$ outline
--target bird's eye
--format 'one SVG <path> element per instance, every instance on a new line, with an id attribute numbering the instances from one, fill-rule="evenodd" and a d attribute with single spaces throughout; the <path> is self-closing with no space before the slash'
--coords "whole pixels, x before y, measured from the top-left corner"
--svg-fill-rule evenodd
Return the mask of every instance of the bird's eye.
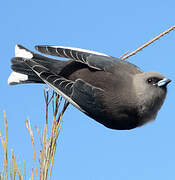
<path id="1" fill-rule="evenodd" d="M 150 84 L 154 85 L 160 81 L 161 79 L 156 77 L 152 77 L 147 79 L 147 83 Z"/>
<path id="2" fill-rule="evenodd" d="M 146 81 L 149 83 L 151 83 L 153 80 L 154 79 L 150 78 Z"/>

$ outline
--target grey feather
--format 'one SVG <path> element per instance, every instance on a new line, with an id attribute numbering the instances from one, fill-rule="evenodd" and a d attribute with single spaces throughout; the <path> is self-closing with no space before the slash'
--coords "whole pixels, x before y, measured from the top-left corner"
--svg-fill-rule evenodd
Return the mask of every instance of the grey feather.
<path id="1" fill-rule="evenodd" d="M 45 54 L 68 58 L 68 61 L 62 61 L 46 57 L 32 52 L 21 46 L 16 47 L 28 56 L 26 57 L 16 57 L 12 59 L 12 69 L 16 72 L 27 75 L 28 79 L 25 80 L 26 76 L 17 76 L 24 79 L 18 79 L 13 82 L 13 77 L 9 80 L 11 85 L 32 82 L 36 83 L 39 82 L 48 84 L 57 93 L 63 97 L 80 110 L 98 122 L 109 128 L 123 130 L 135 128 L 155 119 L 159 110 L 164 102 L 167 92 L 167 84 L 171 81 L 161 74 L 156 72 L 144 72 L 133 64 L 101 53 L 90 51 L 73 48 L 46 46 L 37 46 L 36 49 Z"/>

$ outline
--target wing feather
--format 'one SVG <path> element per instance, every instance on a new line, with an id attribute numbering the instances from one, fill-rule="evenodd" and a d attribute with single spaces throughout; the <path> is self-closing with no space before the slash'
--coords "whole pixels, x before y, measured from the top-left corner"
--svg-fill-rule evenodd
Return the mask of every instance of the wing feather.
<path id="1" fill-rule="evenodd" d="M 96 65 L 91 62 L 91 65 L 88 60 L 89 58 L 89 57 L 93 56 L 97 57 L 95 56 L 107 57 L 111 57 L 107 55 L 106 54 L 93 51 L 77 48 L 70 47 L 58 46 L 52 46 L 43 45 L 39 46 L 35 46 L 35 49 L 40 52 L 49 55 L 56 56 L 60 57 L 67 58 L 77 61 L 81 63 L 87 64 L 88 66 L 97 70 L 104 70 L 100 68 L 98 68 L 98 65 Z M 107 58 L 106 61 L 108 60 Z"/>

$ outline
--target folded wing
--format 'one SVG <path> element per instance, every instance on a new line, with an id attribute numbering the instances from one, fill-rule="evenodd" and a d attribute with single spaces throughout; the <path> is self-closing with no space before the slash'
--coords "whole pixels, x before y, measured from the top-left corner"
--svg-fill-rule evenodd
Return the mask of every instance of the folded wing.
<path id="1" fill-rule="evenodd" d="M 85 64 L 94 69 L 99 70 L 106 70 L 106 66 L 110 66 L 113 61 L 113 59 L 111 56 L 101 53 L 93 51 L 77 48 L 68 47 L 60 46 L 53 46 L 42 45 L 38 46 L 35 46 L 35 49 L 42 53 L 54 56 L 62 57 L 74 60 Z"/>
<path id="2" fill-rule="evenodd" d="M 68 101 L 73 105 L 83 112 L 87 113 L 86 109 L 89 110 L 86 108 L 92 108 L 93 104 L 95 109 L 96 108 L 97 108 L 96 100 L 95 97 L 96 93 L 100 91 L 104 91 L 102 89 L 94 87 L 80 79 L 75 80 L 77 81 L 72 81 L 67 79 L 63 77 L 50 72 L 50 70 L 36 62 L 30 59 L 25 59 L 25 61 L 26 65 L 30 67 L 32 70 L 32 71 L 36 73 L 40 79 L 41 79 L 52 88 L 57 93 Z"/>

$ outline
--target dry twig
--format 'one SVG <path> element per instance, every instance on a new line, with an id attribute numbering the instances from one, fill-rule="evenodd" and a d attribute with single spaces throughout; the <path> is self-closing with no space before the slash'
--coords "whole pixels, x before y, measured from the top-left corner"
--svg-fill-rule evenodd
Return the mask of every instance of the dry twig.
<path id="1" fill-rule="evenodd" d="M 141 50 L 149 45 L 160 38 L 161 37 L 173 30 L 175 29 L 175 26 L 173 26 L 171 27 L 157 36 L 151 40 L 140 47 L 134 51 L 123 57 L 120 59 L 124 60 L 134 55 L 138 52 L 141 51 Z"/>
<path id="2" fill-rule="evenodd" d="M 36 157 L 35 153 L 34 140 L 33 133 L 31 129 L 30 121 L 28 120 L 26 120 L 26 127 L 29 132 L 31 138 L 33 151 L 34 159 L 35 167 L 35 171 L 37 180 L 38 180 L 37 170 Z"/>

